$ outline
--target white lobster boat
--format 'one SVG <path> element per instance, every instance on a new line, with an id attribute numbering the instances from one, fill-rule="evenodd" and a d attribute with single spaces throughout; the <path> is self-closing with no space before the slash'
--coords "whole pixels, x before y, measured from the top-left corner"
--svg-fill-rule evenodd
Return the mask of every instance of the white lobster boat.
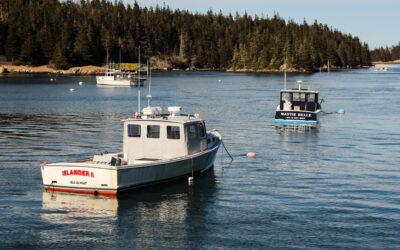
<path id="1" fill-rule="evenodd" d="M 181 107 L 168 107 L 169 114 L 163 114 L 161 107 L 151 107 L 150 105 L 143 109 L 142 117 L 137 113 L 135 117 L 124 120 L 123 144 L 123 151 L 118 153 L 96 155 L 89 159 L 72 162 L 41 164 L 41 170 L 44 187 L 48 190 L 111 195 L 130 190 L 183 177 L 189 177 L 212 168 L 218 149 L 222 142 L 221 135 L 216 131 L 206 132 L 205 122 L 198 113 L 193 115 L 181 114 Z"/>
<path id="2" fill-rule="evenodd" d="M 143 86 L 143 82 L 147 79 L 146 78 L 129 74 L 126 74 L 125 72 L 118 70 L 115 70 L 111 71 L 107 71 L 104 76 L 96 76 L 96 79 L 97 85 L 116 86 L 123 86 L 127 87 L 136 86 Z"/>

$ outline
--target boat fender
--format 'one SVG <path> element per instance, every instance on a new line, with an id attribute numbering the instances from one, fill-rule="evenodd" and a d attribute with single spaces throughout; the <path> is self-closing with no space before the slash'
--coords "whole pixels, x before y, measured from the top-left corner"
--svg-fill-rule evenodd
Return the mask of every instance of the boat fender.
<path id="1" fill-rule="evenodd" d="M 248 158 L 253 158 L 257 155 L 253 152 L 248 152 L 247 155 Z"/>
<path id="2" fill-rule="evenodd" d="M 337 112 L 339 114 L 345 114 L 345 110 L 343 109 L 338 109 Z"/>

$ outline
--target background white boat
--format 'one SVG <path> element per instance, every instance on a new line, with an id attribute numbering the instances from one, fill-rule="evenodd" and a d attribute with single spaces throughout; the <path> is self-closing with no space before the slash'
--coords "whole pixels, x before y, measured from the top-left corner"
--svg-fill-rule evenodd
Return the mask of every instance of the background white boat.
<path id="1" fill-rule="evenodd" d="M 130 74 L 128 74 L 125 72 L 117 70 L 112 70 L 114 71 L 107 71 L 104 76 L 96 76 L 96 79 L 97 85 L 118 86 L 124 86 L 128 87 L 133 86 L 143 86 L 144 80 L 145 82 L 146 78 Z"/>

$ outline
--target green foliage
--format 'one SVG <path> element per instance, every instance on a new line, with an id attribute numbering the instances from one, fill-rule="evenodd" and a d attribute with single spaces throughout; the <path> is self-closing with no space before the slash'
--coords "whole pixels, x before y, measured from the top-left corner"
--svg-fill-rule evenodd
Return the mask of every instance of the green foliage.
<path id="1" fill-rule="evenodd" d="M 351 67 L 371 64 L 368 46 L 360 43 L 359 39 L 332 29 L 315 21 L 312 25 L 306 23 L 298 24 L 291 20 L 287 22 L 277 15 L 270 18 L 237 14 L 225 16 L 221 13 L 214 13 L 210 10 L 205 14 L 193 13 L 183 10 L 172 10 L 167 7 L 141 8 L 136 1 L 133 5 L 125 5 L 120 1 L 94 0 L 67 1 L 53 0 L 3 0 L 0 5 L 0 54 L 4 54 L 10 59 L 20 60 L 28 64 L 50 63 L 59 68 L 89 64 L 100 65 L 110 62 L 119 62 L 120 52 L 123 62 L 135 62 L 138 57 L 138 50 L 140 46 L 143 60 L 150 57 L 170 58 L 170 63 L 178 68 L 191 67 L 222 69 L 246 69 L 250 70 L 279 69 L 287 57 L 288 68 L 312 71 L 330 62 L 330 66 Z"/>
<path id="2" fill-rule="evenodd" d="M 399 60 L 400 58 L 400 41 L 399 44 L 390 48 L 386 47 L 387 48 L 379 47 L 381 48 L 377 48 L 371 51 L 371 57 L 372 61 L 388 61 Z"/>

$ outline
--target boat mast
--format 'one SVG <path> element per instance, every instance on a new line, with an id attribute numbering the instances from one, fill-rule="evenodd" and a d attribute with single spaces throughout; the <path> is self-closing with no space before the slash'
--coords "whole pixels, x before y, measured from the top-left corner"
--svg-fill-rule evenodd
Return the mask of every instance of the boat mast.
<path id="1" fill-rule="evenodd" d="M 284 90 L 286 90 L 286 58 L 285 56 L 284 63 Z"/>
<path id="2" fill-rule="evenodd" d="M 138 71 L 138 112 L 140 116 L 140 105 L 141 107 L 140 102 L 140 45 L 139 47 L 139 54 L 138 65 L 137 69 Z"/>
<path id="3" fill-rule="evenodd" d="M 106 64 L 108 68 L 109 71 L 110 69 L 109 59 L 108 44 L 106 39 Z"/>
<path id="4" fill-rule="evenodd" d="M 148 64 L 147 68 L 148 72 L 150 72 L 149 78 L 150 76 L 149 83 L 149 91 L 146 97 L 148 101 L 148 107 L 150 107 L 151 99 L 152 99 L 151 90 L 151 63 L 150 65 L 148 61 L 147 64 Z M 150 70 L 149 68 L 150 66 Z"/>

